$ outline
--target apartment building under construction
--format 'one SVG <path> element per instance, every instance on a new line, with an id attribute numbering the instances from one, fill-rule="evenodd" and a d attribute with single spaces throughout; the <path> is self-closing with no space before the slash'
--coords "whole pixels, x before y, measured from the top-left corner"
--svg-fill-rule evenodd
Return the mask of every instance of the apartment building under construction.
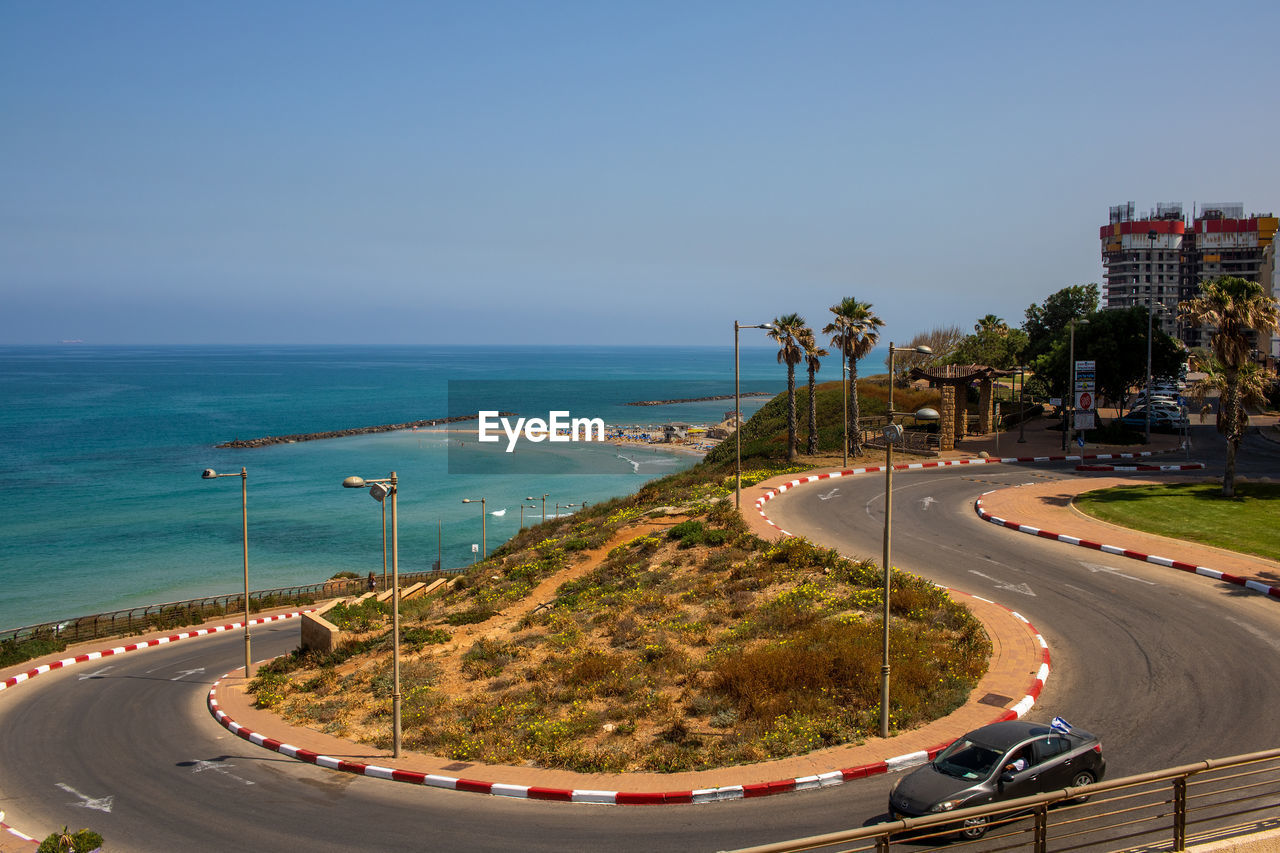
<path id="1" fill-rule="evenodd" d="M 1110 207 L 1109 223 L 1099 229 L 1104 276 L 1102 308 L 1119 308 L 1153 305 L 1158 327 L 1192 347 L 1207 344 L 1207 331 L 1178 323 L 1177 303 L 1196 296 L 1203 281 L 1223 276 L 1235 276 L 1260 282 L 1269 289 L 1276 288 L 1274 265 L 1279 219 L 1273 214 L 1251 214 L 1246 217 L 1242 203 L 1204 204 L 1187 219 L 1180 203 L 1159 203 L 1154 211 L 1135 216 L 1134 202 Z M 1260 341 L 1262 351 L 1280 346 L 1280 340 Z"/>

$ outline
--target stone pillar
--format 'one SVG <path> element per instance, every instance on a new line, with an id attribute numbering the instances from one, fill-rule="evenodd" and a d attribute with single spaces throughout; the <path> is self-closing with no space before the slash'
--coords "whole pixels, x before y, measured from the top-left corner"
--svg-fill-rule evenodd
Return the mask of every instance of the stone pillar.
<path id="1" fill-rule="evenodd" d="M 952 383 L 940 383 L 941 403 L 940 417 L 938 422 L 940 451 L 950 451 L 955 449 L 955 420 L 956 398 L 955 387 Z"/>
<path id="2" fill-rule="evenodd" d="M 992 433 L 992 420 L 993 402 L 992 398 L 993 382 L 988 378 L 982 378 L 980 382 L 979 409 L 979 425 L 978 430 L 980 434 L 984 435 Z"/>
<path id="3" fill-rule="evenodd" d="M 967 434 L 967 383 L 960 382 L 952 385 L 952 391 L 955 400 L 954 421 L 954 430 L 955 440 L 959 441 L 965 438 Z"/>

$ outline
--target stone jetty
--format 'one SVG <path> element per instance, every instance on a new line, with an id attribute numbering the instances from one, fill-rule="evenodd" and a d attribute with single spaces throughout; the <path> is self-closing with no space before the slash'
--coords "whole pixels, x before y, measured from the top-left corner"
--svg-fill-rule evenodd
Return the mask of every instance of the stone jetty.
<path id="1" fill-rule="evenodd" d="M 216 445 L 220 449 L 225 448 L 244 449 L 317 440 L 347 437 L 351 436 L 423 428 L 476 419 L 478 415 L 473 414 L 400 423 L 343 429 L 322 432 L 263 437 L 245 440 L 237 439 Z M 513 416 L 514 412 L 500 412 L 499 416 Z"/>

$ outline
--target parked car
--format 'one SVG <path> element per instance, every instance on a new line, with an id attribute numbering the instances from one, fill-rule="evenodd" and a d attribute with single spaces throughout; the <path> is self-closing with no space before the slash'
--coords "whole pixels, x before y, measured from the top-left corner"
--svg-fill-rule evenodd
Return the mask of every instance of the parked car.
<path id="1" fill-rule="evenodd" d="M 1150 399 L 1154 403 L 1159 403 L 1175 407 L 1179 406 L 1176 397 L 1157 393 L 1153 393 Z M 1134 407 L 1147 403 L 1147 399 L 1145 393 L 1139 393 L 1134 400 Z"/>
<path id="2" fill-rule="evenodd" d="M 1189 420 L 1181 411 L 1152 406 L 1150 419 L 1151 429 L 1157 431 L 1172 432 L 1187 428 L 1190 424 Z M 1147 424 L 1147 407 L 1142 407 L 1131 411 L 1122 417 L 1116 420 L 1128 428 L 1145 431 Z"/>
<path id="3" fill-rule="evenodd" d="M 1106 767 L 1098 737 L 1055 718 L 1050 725 L 1014 719 L 985 726 L 960 737 L 928 763 L 900 779 L 889 795 L 889 814 L 894 819 L 941 813 L 1055 790 L 1084 786 L 1103 779 Z M 958 833 L 966 839 L 980 838 L 988 828 L 987 817 L 965 819 Z"/>

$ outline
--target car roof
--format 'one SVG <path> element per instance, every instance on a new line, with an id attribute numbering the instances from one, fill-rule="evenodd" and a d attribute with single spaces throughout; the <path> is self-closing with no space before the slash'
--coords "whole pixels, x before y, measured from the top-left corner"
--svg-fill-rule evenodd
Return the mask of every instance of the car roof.
<path id="1" fill-rule="evenodd" d="M 964 737 L 974 742 L 1000 750 L 1005 750 L 1028 738 L 1050 734 L 1054 731 L 1048 725 L 1022 720 L 1010 720 L 991 724 L 972 731 Z"/>

